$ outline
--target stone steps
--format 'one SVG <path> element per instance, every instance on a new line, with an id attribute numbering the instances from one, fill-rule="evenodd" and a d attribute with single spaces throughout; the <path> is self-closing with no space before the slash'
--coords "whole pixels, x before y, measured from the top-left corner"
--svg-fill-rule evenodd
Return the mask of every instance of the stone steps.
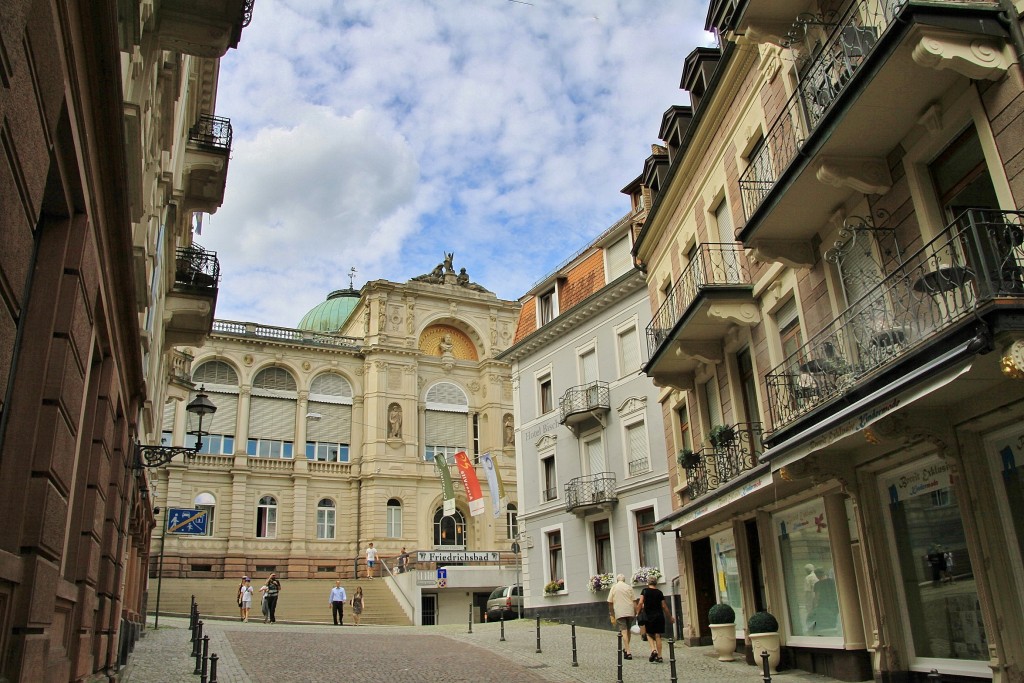
<path id="1" fill-rule="evenodd" d="M 236 598 L 239 581 L 234 579 L 163 579 L 160 589 L 160 614 L 188 615 L 192 594 L 199 604 L 201 617 L 220 618 L 238 620 L 239 614 Z M 335 581 L 326 579 L 281 580 L 282 586 L 276 614 L 277 622 L 332 623 L 332 614 L 328 598 Z M 350 601 L 357 585 L 363 588 L 365 606 L 361 621 L 363 625 L 410 625 L 411 621 L 384 579 L 342 581 Z M 258 589 L 265 583 L 265 578 L 253 582 L 254 599 L 249 621 L 262 622 Z M 152 579 L 149 588 L 149 612 L 155 615 L 157 581 Z M 345 624 L 353 624 L 351 603 L 345 606 Z"/>

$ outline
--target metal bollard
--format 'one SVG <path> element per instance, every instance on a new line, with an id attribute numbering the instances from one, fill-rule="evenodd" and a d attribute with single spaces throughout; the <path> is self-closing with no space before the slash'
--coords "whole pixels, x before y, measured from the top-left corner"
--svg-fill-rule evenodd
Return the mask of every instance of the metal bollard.
<path id="1" fill-rule="evenodd" d="M 194 593 L 191 597 L 190 607 L 189 624 L 189 629 L 193 629 L 194 625 L 196 610 L 196 602 Z"/>
<path id="2" fill-rule="evenodd" d="M 675 640 L 672 638 L 668 638 L 667 642 L 669 650 L 670 678 L 671 683 L 677 683 L 678 679 L 677 675 L 676 662 L 674 651 Z"/>
<path id="3" fill-rule="evenodd" d="M 941 683 L 941 677 L 937 669 L 932 669 L 927 676 L 928 681 L 937 681 Z"/>
<path id="4" fill-rule="evenodd" d="M 215 653 L 210 656 L 210 677 L 208 683 L 218 683 L 217 677 L 218 655 Z"/>
<path id="5" fill-rule="evenodd" d="M 200 655 L 201 642 L 203 623 L 201 620 L 197 620 L 193 645 L 191 656 L 198 658 Z"/>
<path id="6" fill-rule="evenodd" d="M 541 619 L 540 614 L 536 614 L 536 653 L 541 653 L 541 642 L 540 625 Z"/>
<path id="7" fill-rule="evenodd" d="M 195 665 L 193 675 L 201 675 L 202 666 L 202 640 L 197 640 L 196 644 L 195 661 Z M 202 622 L 200 622 L 200 632 L 201 630 Z"/>
<path id="8" fill-rule="evenodd" d="M 190 636 L 190 642 L 194 643 L 196 639 L 196 625 L 198 621 L 198 608 L 196 604 L 193 604 L 192 609 L 190 616 L 190 621 L 189 628 L 191 633 Z"/>
<path id="9" fill-rule="evenodd" d="M 623 683 L 623 649 L 622 651 L 623 639 L 622 634 L 620 629 L 617 638 L 618 638 L 617 671 L 617 676 L 616 683 Z"/>
<path id="10" fill-rule="evenodd" d="M 200 683 L 207 683 L 207 671 L 209 647 L 209 635 L 203 637 L 202 654 L 200 677 Z"/>
<path id="11" fill-rule="evenodd" d="M 502 610 L 500 621 L 500 637 L 499 642 L 505 642 L 506 640 L 505 636 L 504 617 L 504 613 Z"/>
<path id="12" fill-rule="evenodd" d="M 576 626 L 574 620 L 571 624 L 571 632 L 572 654 L 572 667 L 579 667 L 577 656 Z"/>
<path id="13" fill-rule="evenodd" d="M 763 665 L 763 683 L 772 683 L 772 679 L 770 674 L 769 657 L 767 650 L 763 650 L 761 654 L 762 661 Z"/>

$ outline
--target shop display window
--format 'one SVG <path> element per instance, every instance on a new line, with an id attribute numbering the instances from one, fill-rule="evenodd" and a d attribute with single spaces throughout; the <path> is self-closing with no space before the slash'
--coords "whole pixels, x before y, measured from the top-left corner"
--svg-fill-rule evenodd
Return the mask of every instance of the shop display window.
<path id="1" fill-rule="evenodd" d="M 834 638 L 843 636 L 829 534 L 824 502 L 819 498 L 780 512 L 773 515 L 773 526 L 777 538 L 785 587 L 789 629 L 792 636 Z"/>
<path id="2" fill-rule="evenodd" d="M 952 485 L 948 465 L 938 458 L 929 458 L 880 478 L 883 500 L 887 503 L 893 539 L 893 556 L 897 558 L 906 606 L 905 614 L 910 628 L 916 657 L 963 660 L 988 660 L 988 649 L 974 576 L 955 490 Z"/>
<path id="3" fill-rule="evenodd" d="M 998 459 L 998 468 L 1000 481 L 1005 492 L 1009 513 L 1008 518 L 1015 533 L 1019 552 L 1024 556 L 1024 435 L 998 439 L 994 444 Z"/>
<path id="4" fill-rule="evenodd" d="M 742 634 L 746 627 L 746 620 L 744 616 L 739 575 L 734 537 L 730 530 L 709 536 L 712 545 L 717 597 L 717 602 L 729 604 L 735 612 L 737 631 Z"/>

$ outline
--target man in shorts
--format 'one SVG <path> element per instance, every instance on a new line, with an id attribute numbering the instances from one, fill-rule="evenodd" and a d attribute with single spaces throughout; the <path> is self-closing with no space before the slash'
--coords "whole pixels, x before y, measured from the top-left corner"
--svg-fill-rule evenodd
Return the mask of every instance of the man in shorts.
<path id="1" fill-rule="evenodd" d="M 617 574 L 616 583 L 610 588 L 607 600 L 609 607 L 609 615 L 611 623 L 619 628 L 623 641 L 623 659 L 632 660 L 630 644 L 631 627 L 633 623 L 635 614 L 633 589 L 625 581 L 623 574 Z"/>
<path id="2" fill-rule="evenodd" d="M 370 542 L 366 551 L 367 575 L 367 579 L 373 579 L 374 569 L 376 564 L 378 553 L 372 542 Z"/>

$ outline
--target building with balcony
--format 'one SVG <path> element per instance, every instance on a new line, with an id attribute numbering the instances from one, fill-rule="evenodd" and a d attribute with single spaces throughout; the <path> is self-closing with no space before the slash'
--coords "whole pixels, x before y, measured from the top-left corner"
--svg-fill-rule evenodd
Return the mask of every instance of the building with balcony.
<path id="1" fill-rule="evenodd" d="M 222 143 L 204 163 L 204 202 L 192 202 L 191 128 L 214 113 L 220 57 L 237 43 L 251 15 L 252 0 L 215 2 L 114 0 L 80 3 L 15 0 L 3 3 L 0 51 L 0 298 L 4 303 L 0 317 L 0 490 L 7 521 L 0 547 L 0 679 L 15 681 L 115 680 L 141 632 L 147 611 L 150 538 L 155 521 L 148 473 L 138 463 L 136 445 L 160 443 L 159 417 L 168 398 L 188 395 L 190 359 L 175 344 L 199 345 L 212 325 L 219 273 L 216 257 L 191 242 L 195 211 L 214 212 L 222 200 L 229 149 Z"/>
<path id="2" fill-rule="evenodd" d="M 1020 2 L 852 0 L 837 2 L 712 0 L 705 27 L 720 37 L 719 47 L 698 49 L 686 59 L 682 81 L 692 105 L 668 109 L 660 133 L 671 159 L 633 252 L 646 271 L 654 317 L 647 330 L 649 360 L 643 369 L 660 387 L 673 491 L 673 508 L 655 527 L 678 541 L 687 643 L 709 642 L 708 609 L 718 601 L 734 606 L 742 645 L 747 617 L 763 609 L 778 616 L 786 664 L 848 680 L 919 681 L 934 669 L 946 680 L 1020 680 L 1024 663 L 1024 532 L 1021 528 L 1024 396 L 1024 269 L 1024 187 L 1018 161 L 1024 154 Z"/>
<path id="3" fill-rule="evenodd" d="M 623 191 L 632 197 L 633 210 L 524 295 L 514 344 L 499 357 L 512 363 L 520 503 L 519 518 L 526 608 L 545 617 L 602 627 L 607 625 L 607 587 L 601 589 L 600 575 L 632 575 L 642 567 L 654 566 L 664 570 L 665 594 L 673 593 L 676 562 L 674 547 L 654 533 L 654 522 L 671 510 L 656 387 L 640 371 L 644 361 L 643 332 L 651 316 L 642 274 L 634 267 L 630 253 L 635 229 L 642 223 L 651 190 L 640 177 Z M 656 148 L 651 159 L 664 159 L 664 148 Z"/>
<path id="4" fill-rule="evenodd" d="M 150 564 L 151 578 L 162 572 L 164 590 L 174 595 L 175 581 L 219 580 L 247 575 L 262 583 L 272 571 L 284 580 L 365 578 L 365 548 L 372 541 L 389 567 L 404 547 L 414 555 L 410 568 L 430 570 L 429 586 L 405 585 L 401 605 L 416 624 L 465 623 L 467 590 L 481 609 L 494 585 L 514 583 L 517 560 L 511 546 L 518 524 L 511 378 L 508 363 L 495 357 L 512 343 L 520 307 L 443 268 L 439 276 L 427 275 L 402 283 L 376 279 L 361 288 L 337 290 L 306 314 L 295 329 L 217 319 L 203 346 L 189 349 L 191 398 L 201 387 L 218 410 L 204 425 L 201 452 L 193 458 L 179 458 L 157 472 L 153 487 L 163 505 L 207 511 L 206 533 L 192 536 L 156 532 Z M 501 564 L 459 578 L 457 592 L 437 589 L 435 564 L 416 565 L 415 550 L 498 551 Z M 460 481 L 455 487 L 454 512 L 446 516 L 435 455 L 444 455 L 458 481 L 453 459 L 460 450 L 468 455 L 481 485 L 483 506 L 471 504 Z M 162 441 L 173 446 L 195 445 L 197 425 L 182 400 L 165 404 L 161 417 Z M 504 486 L 503 498 L 489 486 L 486 469 L 490 461 Z M 164 604 L 163 610 L 188 610 L 186 604 Z"/>

